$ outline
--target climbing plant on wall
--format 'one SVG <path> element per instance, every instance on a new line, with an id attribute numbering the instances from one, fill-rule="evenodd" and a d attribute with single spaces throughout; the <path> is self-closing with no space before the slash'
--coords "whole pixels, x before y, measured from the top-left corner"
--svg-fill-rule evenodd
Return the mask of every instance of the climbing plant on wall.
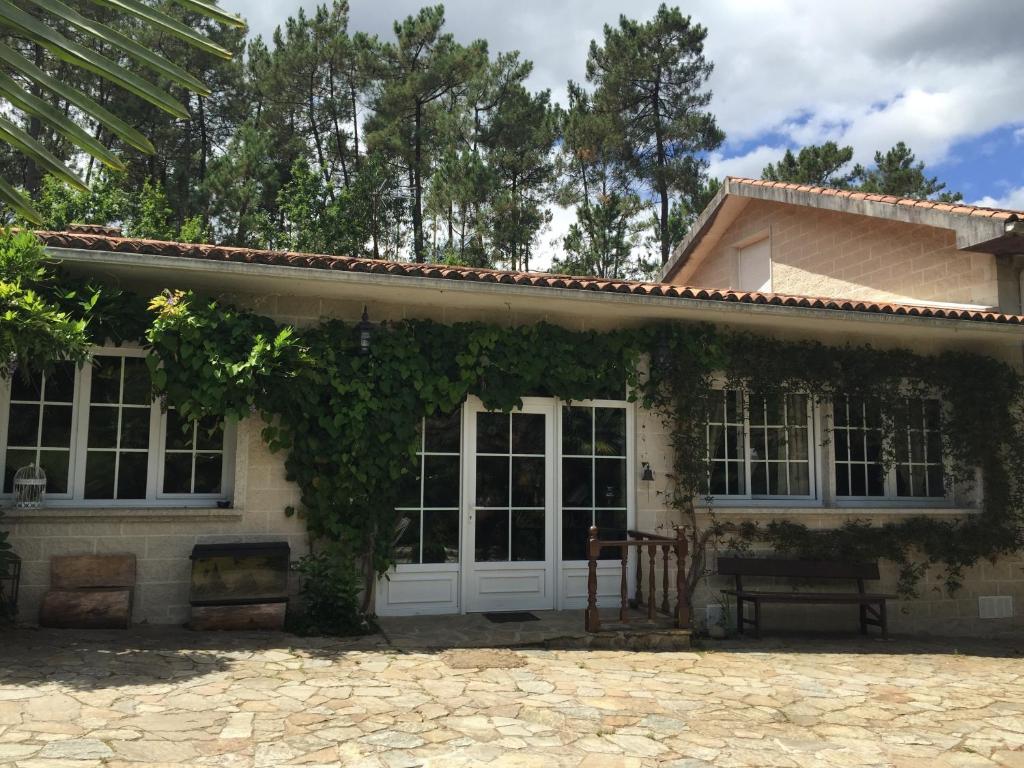
<path id="1" fill-rule="evenodd" d="M 148 337 L 154 351 L 154 385 L 187 414 L 263 415 L 263 435 L 272 450 L 284 452 L 288 476 L 301 488 L 301 511 L 314 538 L 335 544 L 334 556 L 349 560 L 349 569 L 363 568 L 367 585 L 391 564 L 397 490 L 413 462 L 420 418 L 457 408 L 468 395 L 478 395 L 488 408 L 510 410 L 526 395 L 548 395 L 571 401 L 596 397 L 628 381 L 636 398 L 665 417 L 672 437 L 674 487 L 669 501 L 689 527 L 693 552 L 692 581 L 705 574 L 703 555 L 711 542 L 734 545 L 759 539 L 782 551 L 824 557 L 888 558 L 900 564 L 903 590 L 910 592 L 927 564 L 943 564 L 949 587 L 955 588 L 964 566 L 1019 547 L 1024 434 L 1018 413 L 1022 392 L 1019 374 L 997 360 L 970 354 L 916 355 L 905 351 L 787 342 L 700 325 L 676 324 L 610 332 L 575 332 L 544 323 L 510 328 L 472 322 L 448 326 L 426 321 L 406 321 L 379 328 L 369 356 L 359 356 L 353 326 L 333 320 L 297 333 L 270 320 L 180 292 L 155 299 L 157 315 Z M 799 391 L 821 400 L 840 394 L 871 398 L 888 430 L 897 430 L 909 423 L 908 398 L 939 396 L 949 407 L 943 430 L 949 483 L 963 486 L 981 469 L 984 505 L 978 514 L 957 521 L 918 515 L 881 526 L 854 521 L 830 532 L 814 532 L 791 520 L 726 528 L 701 509 L 709 475 L 705 431 L 709 395 L 720 385 L 761 393 Z"/>
<path id="2" fill-rule="evenodd" d="M 929 564 L 942 567 L 949 588 L 955 588 L 965 567 L 1020 547 L 1024 484 L 1024 429 L 1021 422 L 1022 382 L 1013 368 L 985 356 L 956 353 L 928 356 L 864 346 L 830 347 L 814 343 L 786 342 L 701 324 L 666 324 L 607 332 L 572 331 L 546 323 L 505 328 L 485 323 L 442 324 L 412 320 L 378 326 L 369 356 L 360 354 L 353 326 L 333 319 L 298 331 L 255 313 L 186 292 L 167 292 L 152 300 L 148 316 L 136 295 L 51 274 L 38 277 L 70 323 L 82 321 L 89 343 L 138 337 L 149 345 L 154 391 L 187 416 L 258 417 L 268 446 L 283 455 L 287 473 L 301 491 L 300 514 L 324 557 L 308 571 L 337 583 L 317 592 L 315 603 L 338 624 L 353 624 L 371 608 L 372 590 L 362 590 L 362 605 L 355 604 L 359 583 L 368 585 L 391 564 L 396 522 L 395 501 L 404 477 L 413 467 L 421 418 L 454 410 L 471 394 L 493 409 L 513 409 L 523 396 L 544 395 L 571 401 L 597 397 L 628 384 L 634 397 L 666 419 L 672 444 L 672 488 L 669 501 L 692 538 L 691 586 L 706 573 L 703 556 L 709 546 L 744 546 L 757 539 L 778 550 L 806 556 L 886 558 L 900 564 L 903 590 L 910 591 Z M 950 484 L 961 486 L 973 482 L 980 467 L 982 505 L 977 514 L 955 519 L 915 515 L 879 526 L 856 520 L 829 532 L 811 531 L 793 519 L 760 524 L 721 525 L 705 501 L 709 466 L 705 442 L 709 396 L 720 385 L 761 393 L 799 391 L 821 401 L 839 394 L 872 398 L 887 429 L 897 430 L 908 423 L 908 397 L 939 396 L 947 407 L 942 431 Z"/>

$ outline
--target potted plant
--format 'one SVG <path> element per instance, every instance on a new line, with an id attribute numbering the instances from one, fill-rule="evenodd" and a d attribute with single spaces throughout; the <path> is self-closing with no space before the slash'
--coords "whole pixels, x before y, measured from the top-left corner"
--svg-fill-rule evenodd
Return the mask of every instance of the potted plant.
<path id="1" fill-rule="evenodd" d="M 9 541 L 9 531 L 0 530 L 0 618 L 6 617 L 13 620 L 16 616 L 18 589 L 20 580 L 21 560 L 13 551 Z M 3 517 L 3 511 L 0 509 L 0 521 Z"/>

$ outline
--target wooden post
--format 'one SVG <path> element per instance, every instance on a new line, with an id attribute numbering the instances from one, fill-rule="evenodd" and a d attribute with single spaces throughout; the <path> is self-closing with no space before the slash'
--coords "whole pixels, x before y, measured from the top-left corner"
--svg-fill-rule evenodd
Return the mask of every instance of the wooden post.
<path id="1" fill-rule="evenodd" d="M 628 594 L 628 559 L 629 547 L 626 543 L 620 546 L 621 552 L 620 600 L 620 605 L 619 620 L 623 623 L 627 623 L 629 619 L 628 614 L 629 605 Z"/>
<path id="2" fill-rule="evenodd" d="M 655 591 L 656 579 L 655 565 L 657 549 L 656 545 L 652 543 L 648 545 L 649 566 L 648 607 L 648 619 L 653 621 L 655 610 L 655 599 L 656 595 Z M 640 559 L 638 550 L 638 563 Z"/>
<path id="3" fill-rule="evenodd" d="M 690 621 L 688 600 L 686 584 L 686 565 L 687 543 L 685 536 L 685 529 L 681 526 L 676 529 L 676 539 L 675 546 L 677 561 L 676 587 L 677 595 L 675 622 L 677 628 L 684 628 L 689 626 Z"/>
<path id="4" fill-rule="evenodd" d="M 642 606 L 644 601 L 643 592 L 643 579 L 642 558 L 640 555 L 643 549 L 639 549 L 636 565 L 636 580 L 635 591 L 634 606 L 638 608 Z M 632 538 L 632 535 L 627 533 L 627 537 Z"/>
<path id="5" fill-rule="evenodd" d="M 600 632 L 600 618 L 597 606 L 597 561 L 600 551 L 600 546 L 598 542 L 598 529 L 595 525 L 589 528 L 589 535 L 587 547 L 588 565 L 588 574 L 587 587 L 588 591 L 587 604 L 585 615 L 585 631 L 590 632 Z"/>
<path id="6" fill-rule="evenodd" d="M 669 595 L 670 591 L 669 586 L 669 571 L 668 567 L 670 552 L 670 545 L 662 545 L 663 567 L 663 586 L 661 608 L 661 612 L 667 615 L 671 613 L 670 608 Z"/>

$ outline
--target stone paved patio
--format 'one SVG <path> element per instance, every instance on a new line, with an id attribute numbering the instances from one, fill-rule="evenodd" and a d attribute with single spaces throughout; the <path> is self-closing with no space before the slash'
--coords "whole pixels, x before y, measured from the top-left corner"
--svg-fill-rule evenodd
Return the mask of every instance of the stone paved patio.
<path id="1" fill-rule="evenodd" d="M 1024 766 L 1024 641 L 987 644 L 881 642 L 869 640 L 753 641 L 720 644 L 708 652 L 642 653 L 529 649 L 406 649 L 379 636 L 354 641 L 299 639 L 287 635 L 199 634 L 163 628 L 117 633 L 60 632 L 24 629 L 0 632 L 0 765 L 33 768 L 159 766 L 442 766 L 568 766 L 588 768 L 627 766 L 921 766 Z"/>

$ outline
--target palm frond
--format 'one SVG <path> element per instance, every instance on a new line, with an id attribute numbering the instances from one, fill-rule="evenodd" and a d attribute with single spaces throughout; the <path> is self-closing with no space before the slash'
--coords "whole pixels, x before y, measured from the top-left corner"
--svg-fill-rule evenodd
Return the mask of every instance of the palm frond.
<path id="1" fill-rule="evenodd" d="M 46 51 L 53 58 L 89 72 L 133 94 L 179 120 L 190 117 L 186 107 L 159 86 L 127 67 L 82 43 L 93 41 L 125 56 L 157 76 L 202 97 L 211 91 L 188 71 L 125 34 L 74 9 L 60 0 L 24 0 L 42 12 L 38 17 L 6 0 L 0 0 L 0 23 Z M 0 42 L 0 100 L 13 108 L 0 117 L 0 142 L 7 143 L 41 169 L 83 190 L 86 185 L 58 158 L 14 122 L 17 112 L 38 119 L 44 126 L 60 134 L 74 146 L 112 168 L 123 169 L 125 165 L 106 145 L 54 105 L 54 98 L 76 108 L 82 118 L 95 124 L 139 151 L 152 154 L 154 146 L 144 135 L 90 96 L 56 78 L 10 46 Z M 231 58 L 231 53 L 180 21 L 138 0 L 91 0 L 95 4 L 138 19 L 153 30 L 180 39 L 200 51 L 222 58 Z M 7 180 L 0 179 L 0 204 L 29 221 L 40 223 L 41 219 L 27 198 Z M 232 27 L 245 28 L 242 18 L 226 12 L 207 0 L 175 0 L 183 9 Z M 55 20 L 65 24 L 81 35 L 74 40 L 55 29 Z M 22 80 L 34 84 L 31 91 L 22 86 Z"/>

